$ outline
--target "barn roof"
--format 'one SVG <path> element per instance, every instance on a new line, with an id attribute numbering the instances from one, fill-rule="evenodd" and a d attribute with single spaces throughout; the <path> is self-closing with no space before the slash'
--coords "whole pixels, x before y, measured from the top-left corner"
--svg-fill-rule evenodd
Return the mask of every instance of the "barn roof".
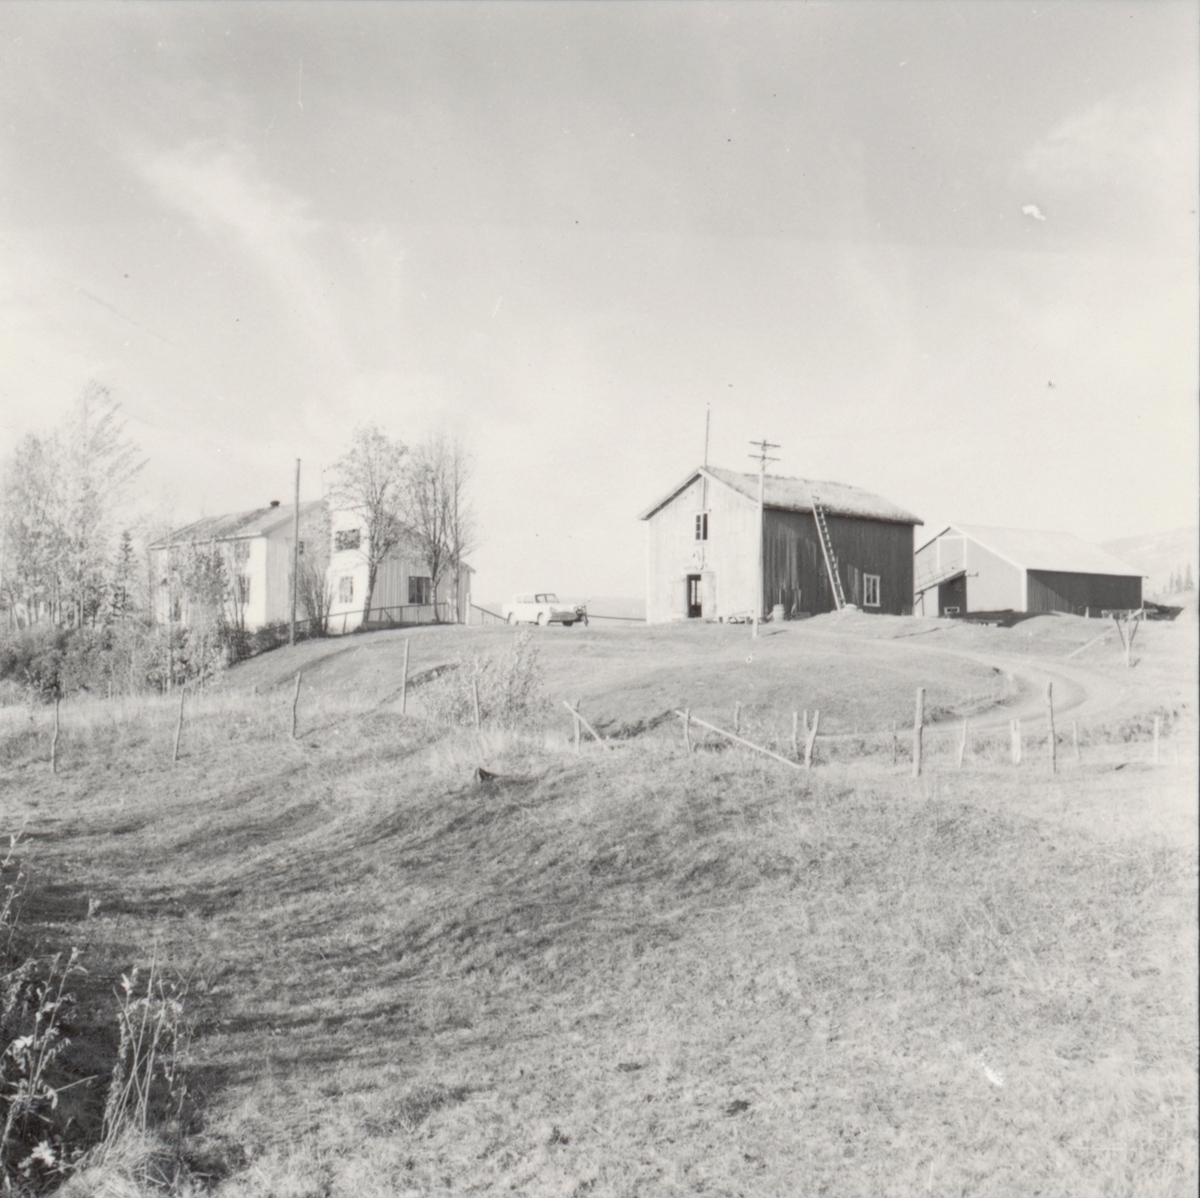
<path id="1" fill-rule="evenodd" d="M 765 507 L 802 512 L 812 512 L 812 494 L 814 490 L 822 508 L 829 514 L 913 525 L 923 524 L 920 519 L 886 499 L 857 487 L 837 482 L 809 480 L 768 474 L 765 479 L 764 496 Z M 647 519 L 673 499 L 697 478 L 703 475 L 722 483 L 756 502 L 758 498 L 759 475 L 755 473 L 743 473 L 716 467 L 702 467 L 695 470 L 682 482 L 641 514 L 641 519 Z"/>
<path id="2" fill-rule="evenodd" d="M 170 533 L 169 539 L 172 544 L 195 544 L 254 537 L 266 534 L 285 524 L 292 523 L 295 506 L 278 504 L 252 510 L 203 518 Z M 300 514 L 303 516 L 324 504 L 323 499 L 300 503 Z M 162 538 L 150 548 L 158 549 L 166 547 L 169 538 Z"/>
<path id="3" fill-rule="evenodd" d="M 1060 572 L 1142 577 L 1142 572 L 1114 555 L 1067 532 L 1026 530 L 961 524 L 946 528 L 938 536 L 951 532 L 959 532 L 1019 568 Z"/>

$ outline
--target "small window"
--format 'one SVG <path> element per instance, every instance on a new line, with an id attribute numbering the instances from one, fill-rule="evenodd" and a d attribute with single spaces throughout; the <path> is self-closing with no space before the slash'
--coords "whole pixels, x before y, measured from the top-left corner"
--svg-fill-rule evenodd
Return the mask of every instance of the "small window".
<path id="1" fill-rule="evenodd" d="M 353 577 L 349 575 L 339 577 L 338 584 L 338 602 L 344 604 L 353 602 L 354 598 L 353 581 Z"/>
<path id="2" fill-rule="evenodd" d="M 248 575 L 242 574 L 237 575 L 237 592 L 238 602 L 243 605 L 249 604 L 250 600 L 251 586 L 251 581 Z"/>
<path id="3" fill-rule="evenodd" d="M 863 607 L 880 607 L 880 576 L 863 574 Z"/>
<path id="4" fill-rule="evenodd" d="M 694 534 L 696 541 L 707 541 L 708 537 L 708 512 L 700 512 L 695 515 Z"/>
<path id="5" fill-rule="evenodd" d="M 416 576 L 410 576 L 408 582 L 408 603 L 413 604 L 419 604 L 423 605 L 432 603 L 432 581 L 430 577 Z"/>
<path id="6" fill-rule="evenodd" d="M 360 546 L 361 542 L 360 530 L 356 528 L 349 530 L 340 530 L 335 533 L 335 551 L 357 550 Z"/>
<path id="7" fill-rule="evenodd" d="M 305 542 L 301 539 L 298 544 L 298 555 L 303 556 L 305 552 Z"/>

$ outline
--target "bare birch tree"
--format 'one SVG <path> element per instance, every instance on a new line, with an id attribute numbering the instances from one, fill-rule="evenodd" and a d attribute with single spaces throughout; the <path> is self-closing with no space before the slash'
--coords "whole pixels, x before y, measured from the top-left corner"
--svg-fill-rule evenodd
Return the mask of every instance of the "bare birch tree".
<path id="1" fill-rule="evenodd" d="M 445 440 L 435 434 L 414 451 L 408 467 L 408 512 L 411 541 L 425 563 L 430 575 L 431 600 L 434 604 L 435 618 L 441 619 L 437 601 L 438 588 L 448 566 L 447 533 L 447 465 Z"/>
<path id="2" fill-rule="evenodd" d="M 476 526 L 470 492 L 472 465 L 470 454 L 460 439 L 455 436 L 448 445 L 447 480 L 448 484 L 447 547 L 454 587 L 456 620 L 465 557 L 476 547 Z"/>
<path id="3" fill-rule="evenodd" d="M 363 626 L 368 622 L 379 567 L 386 558 L 403 540 L 405 533 L 405 506 L 408 495 L 405 461 L 408 451 L 404 444 L 389 437 L 375 425 L 356 428 L 350 450 L 334 465 L 335 480 L 330 497 L 336 505 L 359 514 L 364 523 L 361 551 L 365 554 L 368 576 L 363 611 Z"/>
<path id="4" fill-rule="evenodd" d="M 470 458 L 460 440 L 436 432 L 414 451 L 409 468 L 409 500 L 408 511 L 413 541 L 428 565 L 435 602 L 439 585 L 448 572 L 454 584 L 453 619 L 458 620 L 458 594 L 465 555 L 472 549 L 474 541 L 474 522 L 469 498 Z"/>

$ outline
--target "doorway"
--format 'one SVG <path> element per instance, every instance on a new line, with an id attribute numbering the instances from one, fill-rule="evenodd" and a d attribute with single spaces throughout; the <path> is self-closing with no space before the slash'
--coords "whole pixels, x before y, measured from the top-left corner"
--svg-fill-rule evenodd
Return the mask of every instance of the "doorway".
<path id="1" fill-rule="evenodd" d="M 938 585 L 938 612 L 939 616 L 963 614 L 967 611 L 966 579 L 965 574 L 961 574 L 954 578 Z"/>
<path id="2" fill-rule="evenodd" d="M 688 574 L 687 579 L 687 618 L 700 618 L 702 614 L 701 589 L 701 574 Z"/>

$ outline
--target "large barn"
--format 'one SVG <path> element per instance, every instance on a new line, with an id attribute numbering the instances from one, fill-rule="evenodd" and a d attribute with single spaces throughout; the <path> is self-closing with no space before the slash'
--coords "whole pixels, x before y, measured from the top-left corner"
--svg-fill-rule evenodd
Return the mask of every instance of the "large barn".
<path id="1" fill-rule="evenodd" d="M 1065 532 L 1048 532 L 964 525 L 948 526 L 915 552 L 915 613 L 930 616 L 1007 611 L 1036 613 L 1057 612 L 1097 616 L 1106 611 L 1138 609 L 1142 602 L 1142 577 L 1139 571 L 1108 552 Z"/>
<path id="2" fill-rule="evenodd" d="M 832 611 L 843 601 L 869 611 L 901 614 L 911 612 L 913 589 L 913 528 L 922 521 L 884 498 L 845 484 L 766 475 L 764 491 L 762 591 L 758 591 L 759 475 L 713 467 L 699 467 L 639 516 L 647 523 L 648 542 L 646 619 L 650 624 L 690 618 L 725 620 L 769 613 L 778 605 L 788 617 Z M 828 533 L 823 547 L 822 524 Z"/>

